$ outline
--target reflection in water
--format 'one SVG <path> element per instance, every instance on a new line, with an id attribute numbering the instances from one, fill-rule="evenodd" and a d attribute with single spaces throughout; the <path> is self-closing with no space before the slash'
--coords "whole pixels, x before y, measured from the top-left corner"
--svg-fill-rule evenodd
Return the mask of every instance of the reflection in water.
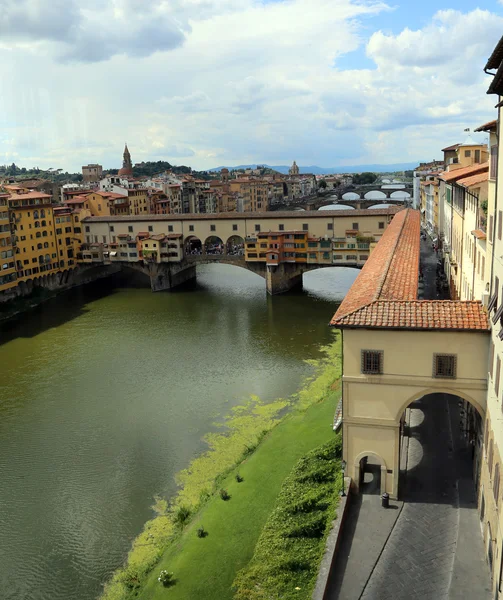
<path id="1" fill-rule="evenodd" d="M 0 327 L 0 363 L 2 367 L 0 398 L 0 552 L 0 588 L 4 600 L 92 600 L 100 591 L 100 586 L 123 561 L 133 538 L 140 532 L 145 521 L 152 516 L 151 505 L 154 494 L 171 495 L 175 490 L 174 475 L 205 447 L 200 438 L 212 428 L 212 423 L 253 393 L 266 400 L 293 393 L 310 370 L 304 359 L 319 357 L 318 347 L 332 338 L 327 323 L 358 271 L 349 269 L 324 269 L 305 275 L 305 291 L 271 298 L 266 295 L 264 280 L 244 270 L 222 265 L 210 265 L 199 268 L 197 285 L 170 293 L 152 294 L 149 289 L 120 289 L 103 282 L 67 293 L 17 320 Z"/>

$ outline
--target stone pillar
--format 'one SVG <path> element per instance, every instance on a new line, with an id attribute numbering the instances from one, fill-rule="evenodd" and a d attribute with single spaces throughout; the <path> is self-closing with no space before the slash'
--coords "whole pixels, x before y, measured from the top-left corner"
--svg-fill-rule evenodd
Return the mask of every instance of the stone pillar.
<path id="1" fill-rule="evenodd" d="M 299 265 L 288 263 L 282 263 L 276 266 L 267 266 L 266 275 L 266 284 L 267 292 L 272 295 L 286 292 L 298 287 L 302 288 L 302 271 Z"/>
<path id="2" fill-rule="evenodd" d="M 154 292 L 172 289 L 192 279 L 196 278 L 196 265 L 187 265 L 184 260 L 179 263 L 163 263 L 159 264 L 153 263 L 149 264 L 149 273 L 152 291 Z"/>

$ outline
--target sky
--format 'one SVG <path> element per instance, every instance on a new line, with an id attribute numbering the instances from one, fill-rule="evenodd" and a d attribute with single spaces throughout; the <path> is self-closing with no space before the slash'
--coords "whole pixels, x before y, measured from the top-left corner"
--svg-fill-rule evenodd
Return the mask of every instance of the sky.
<path id="1" fill-rule="evenodd" d="M 328 167 L 422 161 L 442 158 L 440 148 L 464 140 L 466 127 L 472 129 L 496 117 L 496 97 L 485 94 L 491 79 L 482 69 L 503 32 L 503 0 L 158 0 L 0 0 L 0 163 L 79 171 L 82 165 L 98 162 L 106 168 L 120 168 L 126 140 L 134 162 L 163 160 L 201 170 L 218 166 L 255 163 L 315 165 Z"/>

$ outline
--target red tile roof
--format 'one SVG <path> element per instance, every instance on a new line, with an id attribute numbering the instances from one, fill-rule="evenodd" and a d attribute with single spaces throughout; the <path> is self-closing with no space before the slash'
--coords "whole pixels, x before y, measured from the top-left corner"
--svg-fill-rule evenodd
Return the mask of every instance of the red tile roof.
<path id="1" fill-rule="evenodd" d="M 489 331 L 487 313 L 481 303 L 476 301 L 420 300 L 411 301 L 405 300 L 382 301 L 378 300 L 364 307 L 360 310 L 340 318 L 334 325 L 347 327 L 382 328 L 389 329 L 452 330 Z"/>
<path id="2" fill-rule="evenodd" d="M 497 120 L 493 120 L 482 125 L 474 130 L 475 132 L 490 131 L 491 129 L 495 129 L 497 126 L 498 121 Z"/>
<path id="3" fill-rule="evenodd" d="M 459 143 L 457 144 L 455 144 L 444 148 L 440 151 L 444 152 L 456 150 L 460 145 Z"/>
<path id="4" fill-rule="evenodd" d="M 386 230 L 331 321 L 330 325 L 340 328 L 359 328 L 451 330 L 489 331 L 487 312 L 480 302 L 417 300 L 420 246 L 420 216 L 418 211 L 407 209 L 397 214 Z"/>
<path id="5" fill-rule="evenodd" d="M 457 183 L 465 187 L 470 187 L 488 181 L 489 175 L 489 171 L 484 172 L 480 173 L 458 180 Z"/>
<path id="6" fill-rule="evenodd" d="M 453 170 L 444 172 L 439 175 L 439 177 L 446 182 L 456 181 L 460 179 L 486 171 L 489 167 L 488 162 L 478 164 Z"/>
<path id="7" fill-rule="evenodd" d="M 386 230 L 341 304 L 332 321 L 331 325 L 336 325 L 342 317 L 346 316 L 379 299 L 389 299 L 412 300 L 417 298 L 419 258 L 420 212 L 408 209 L 400 212 L 396 215 Z M 398 263 L 402 263 L 402 268 L 398 269 L 402 274 L 396 282 L 398 272 L 392 268 Z M 399 294 L 396 298 L 392 295 L 396 290 Z M 411 245 L 413 249 L 408 249 L 406 245 Z M 406 265 L 402 259 L 409 261 Z"/>
<path id="8" fill-rule="evenodd" d="M 479 229 L 475 230 L 474 230 L 471 232 L 477 239 L 482 240 L 486 240 L 487 236 L 485 232 Z"/>

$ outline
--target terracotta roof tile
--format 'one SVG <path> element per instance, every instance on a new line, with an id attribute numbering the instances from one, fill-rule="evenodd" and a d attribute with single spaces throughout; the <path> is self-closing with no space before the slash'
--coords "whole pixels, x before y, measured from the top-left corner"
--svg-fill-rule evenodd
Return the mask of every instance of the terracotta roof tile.
<path id="1" fill-rule="evenodd" d="M 444 172 L 439 175 L 439 177 L 446 182 L 456 181 L 459 179 L 480 173 L 486 170 L 488 170 L 489 166 L 488 162 L 484 162 L 486 163 L 482 163 L 449 171 Z"/>
<path id="2" fill-rule="evenodd" d="M 355 312 L 332 321 L 332 325 L 347 328 L 368 328 L 438 330 L 452 330 L 489 331 L 487 312 L 480 302 L 474 301 L 427 300 L 403 301 L 398 300 L 388 301 L 377 300 Z"/>
<path id="3" fill-rule="evenodd" d="M 446 147 L 441 150 L 443 152 L 456 150 L 460 145 L 461 144 L 457 143 L 450 146 Z"/>
<path id="4" fill-rule="evenodd" d="M 488 181 L 489 175 L 489 171 L 484 172 L 480 173 L 458 180 L 457 183 L 465 187 L 470 187 Z"/>
<path id="5" fill-rule="evenodd" d="M 475 132 L 490 131 L 491 129 L 495 129 L 497 126 L 497 119 L 492 121 L 491 121 L 484 124 L 474 130 Z"/>
<path id="6" fill-rule="evenodd" d="M 464 330 L 485 332 L 489 330 L 487 312 L 480 302 L 470 301 L 451 301 L 417 300 L 420 246 L 420 217 L 418 211 L 407 209 L 397 214 L 386 230 L 331 321 L 331 325 L 340 328 L 420 329 L 437 330 Z"/>

